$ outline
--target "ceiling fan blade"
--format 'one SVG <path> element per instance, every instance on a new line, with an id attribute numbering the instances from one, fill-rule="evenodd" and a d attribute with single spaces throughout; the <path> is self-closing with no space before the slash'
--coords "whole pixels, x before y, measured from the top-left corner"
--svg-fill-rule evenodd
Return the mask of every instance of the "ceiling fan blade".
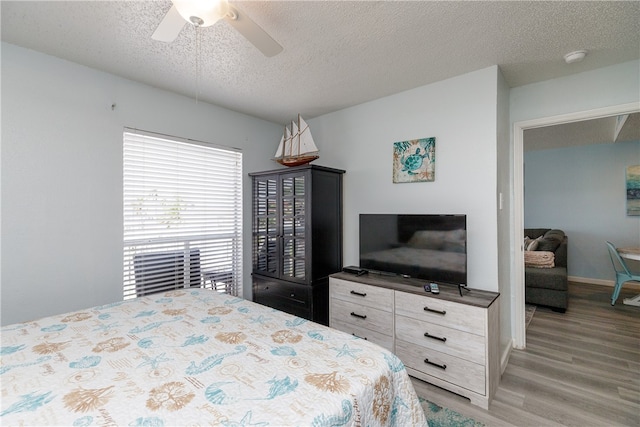
<path id="1" fill-rule="evenodd" d="M 172 6 L 158 26 L 152 36 L 152 39 L 163 42 L 171 42 L 176 39 L 186 22 L 180 14 L 174 5 Z"/>
<path id="2" fill-rule="evenodd" d="M 244 13 L 229 5 L 230 12 L 224 19 L 267 57 L 271 57 L 279 53 L 283 50 L 283 47 L 279 44 L 266 32 L 256 23 L 252 20 Z"/>

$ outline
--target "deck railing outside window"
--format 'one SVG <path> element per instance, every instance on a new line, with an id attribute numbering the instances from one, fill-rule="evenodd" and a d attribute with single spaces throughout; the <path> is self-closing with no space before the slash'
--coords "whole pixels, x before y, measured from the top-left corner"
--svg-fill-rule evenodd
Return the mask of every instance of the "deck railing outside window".
<path id="1" fill-rule="evenodd" d="M 242 188 L 241 155 L 239 151 L 137 131 L 124 133 L 124 191 L 123 297 L 127 299 L 178 288 L 205 287 L 239 296 L 242 292 Z"/>
<path id="2" fill-rule="evenodd" d="M 124 273 L 124 299 L 180 288 L 198 287 L 212 289 L 237 296 L 242 286 L 240 270 L 236 260 L 241 257 L 233 255 L 234 250 L 239 247 L 241 235 L 212 235 L 181 241 L 142 241 L 126 243 L 124 249 L 125 268 Z"/>

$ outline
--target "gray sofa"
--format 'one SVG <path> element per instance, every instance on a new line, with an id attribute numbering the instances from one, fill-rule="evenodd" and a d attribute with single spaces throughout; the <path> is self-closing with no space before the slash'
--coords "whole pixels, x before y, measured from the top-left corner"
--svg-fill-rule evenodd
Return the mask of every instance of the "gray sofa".
<path id="1" fill-rule="evenodd" d="M 568 306 L 567 265 L 567 245 L 568 239 L 563 230 L 539 228 L 524 229 L 524 236 L 533 239 L 539 238 L 536 250 L 554 252 L 554 268 L 538 268 L 525 266 L 525 302 L 533 304 L 547 306 L 555 311 L 564 313 Z"/>

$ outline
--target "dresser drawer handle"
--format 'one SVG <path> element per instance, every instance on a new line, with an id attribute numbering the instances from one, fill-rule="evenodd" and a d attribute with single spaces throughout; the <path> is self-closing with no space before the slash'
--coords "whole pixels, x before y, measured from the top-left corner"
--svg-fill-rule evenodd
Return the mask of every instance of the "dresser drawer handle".
<path id="1" fill-rule="evenodd" d="M 357 317 L 362 319 L 366 319 L 368 317 L 365 315 L 361 315 L 354 312 L 350 312 L 351 316 Z"/>
<path id="2" fill-rule="evenodd" d="M 443 342 L 446 342 L 447 338 L 445 337 L 441 337 L 432 335 L 427 332 L 425 332 L 424 335 L 425 337 L 434 339 L 439 340 Z"/>
<path id="3" fill-rule="evenodd" d="M 357 295 L 362 297 L 366 297 L 366 293 L 362 293 L 351 290 L 350 293 L 354 295 Z"/>
<path id="4" fill-rule="evenodd" d="M 424 307 L 424 311 L 431 312 L 443 315 L 447 314 L 446 313 L 446 311 L 444 310 L 441 311 L 439 310 L 432 309 L 426 306 Z"/>
<path id="5" fill-rule="evenodd" d="M 353 336 L 357 338 L 364 339 L 362 340 L 367 340 L 367 338 L 365 337 L 361 337 L 357 335 L 354 333 L 352 333 L 352 337 Z"/>
<path id="6" fill-rule="evenodd" d="M 424 360 L 424 363 L 437 367 L 441 369 L 446 370 L 446 364 L 439 364 L 429 361 L 428 357 L 427 359 L 426 357 Z"/>

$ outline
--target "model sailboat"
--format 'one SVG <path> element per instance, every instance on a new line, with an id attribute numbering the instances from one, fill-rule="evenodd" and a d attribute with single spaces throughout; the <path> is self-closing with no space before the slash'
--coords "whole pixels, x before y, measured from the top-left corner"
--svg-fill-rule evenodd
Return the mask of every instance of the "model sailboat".
<path id="1" fill-rule="evenodd" d="M 319 158 L 318 150 L 315 144 L 307 123 L 298 114 L 298 120 L 291 123 L 290 128 L 286 126 L 282 137 L 274 158 L 275 161 L 285 166 L 299 166 L 310 162 Z"/>

